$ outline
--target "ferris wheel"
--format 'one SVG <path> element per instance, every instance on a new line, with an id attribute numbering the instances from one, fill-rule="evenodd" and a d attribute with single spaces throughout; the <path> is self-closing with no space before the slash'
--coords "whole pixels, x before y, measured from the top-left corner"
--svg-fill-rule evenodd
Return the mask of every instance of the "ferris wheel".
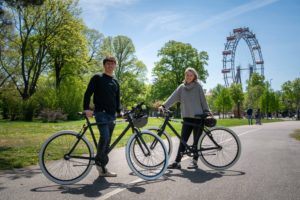
<path id="1" fill-rule="evenodd" d="M 227 40 L 224 51 L 222 52 L 223 56 L 223 67 L 222 72 L 224 76 L 225 86 L 229 86 L 233 83 L 242 83 L 241 76 L 241 70 L 246 70 L 250 78 L 254 71 L 255 72 L 261 75 L 264 75 L 264 61 L 262 55 L 261 48 L 256 37 L 254 33 L 250 31 L 248 27 L 243 28 L 239 28 L 233 29 L 233 33 L 232 33 L 226 38 Z M 251 53 L 252 61 L 247 68 L 241 68 L 241 66 L 235 66 L 235 57 L 236 51 L 238 44 L 241 39 L 244 39 Z"/>

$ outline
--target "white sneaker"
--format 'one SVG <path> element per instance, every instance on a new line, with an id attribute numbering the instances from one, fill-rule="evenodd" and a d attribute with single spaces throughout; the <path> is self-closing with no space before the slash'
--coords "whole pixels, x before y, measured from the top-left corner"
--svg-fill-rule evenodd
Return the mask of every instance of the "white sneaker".
<path id="1" fill-rule="evenodd" d="M 113 172 L 108 171 L 106 167 L 105 170 L 105 172 L 103 172 L 102 167 L 97 165 L 96 164 L 97 171 L 98 169 L 99 176 L 104 177 L 117 177 L 117 174 Z"/>
<path id="2" fill-rule="evenodd" d="M 193 159 L 192 160 L 188 166 L 187 168 L 190 169 L 197 169 L 198 167 L 197 161 Z"/>

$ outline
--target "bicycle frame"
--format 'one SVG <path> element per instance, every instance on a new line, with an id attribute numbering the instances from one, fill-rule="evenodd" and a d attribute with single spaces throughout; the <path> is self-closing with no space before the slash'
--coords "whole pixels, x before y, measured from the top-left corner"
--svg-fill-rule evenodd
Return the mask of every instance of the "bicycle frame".
<path id="1" fill-rule="evenodd" d="M 195 145 L 188 145 L 187 142 L 183 141 L 182 137 L 180 135 L 175 129 L 170 122 L 171 120 L 169 115 L 168 114 L 165 118 L 164 122 L 159 131 L 158 134 L 161 137 L 162 134 L 166 128 L 168 126 L 171 130 L 185 147 L 186 148 L 186 152 L 183 154 L 187 154 L 192 153 L 198 155 L 199 155 L 199 152 L 207 151 L 216 149 L 217 150 L 223 148 L 218 144 L 216 143 L 214 139 L 210 133 L 210 130 L 206 127 L 204 125 L 203 130 L 203 131 L 210 139 L 216 146 L 216 147 L 205 148 L 201 147 L 198 151 L 194 146 Z M 183 122 L 183 124 L 186 124 L 191 125 L 195 127 L 200 127 L 203 125 L 195 124 L 196 123 Z M 199 134 L 198 132 L 197 134 Z"/>
<path id="2" fill-rule="evenodd" d="M 80 141 L 81 139 L 87 131 L 88 129 L 90 132 L 95 146 L 97 149 L 98 144 L 93 130 L 92 127 L 98 125 L 104 125 L 108 123 L 95 122 L 97 123 L 91 123 L 88 117 L 85 116 L 86 122 L 86 124 L 84 124 L 80 134 L 79 133 L 77 137 L 78 139 L 73 146 L 69 152 L 65 155 L 65 159 L 73 158 L 86 159 L 91 160 L 95 160 L 95 157 L 91 158 L 83 156 L 71 156 L 72 153 Z M 118 137 L 110 146 L 107 153 L 108 155 L 111 151 L 118 143 L 124 136 L 128 131 L 131 127 L 132 128 L 132 132 L 137 134 L 138 140 L 137 139 L 138 144 L 142 150 L 145 155 L 150 155 L 150 151 L 144 140 L 141 136 L 141 134 L 139 130 L 135 127 L 134 126 L 131 117 L 128 118 L 128 122 L 129 122 L 127 126 Z"/>

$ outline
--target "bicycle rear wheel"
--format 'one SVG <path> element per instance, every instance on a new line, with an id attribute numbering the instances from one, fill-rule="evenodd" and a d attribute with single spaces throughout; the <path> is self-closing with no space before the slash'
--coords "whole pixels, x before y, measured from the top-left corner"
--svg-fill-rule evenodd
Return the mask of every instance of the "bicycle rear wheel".
<path id="1" fill-rule="evenodd" d="M 200 159 L 207 167 L 218 170 L 222 170 L 227 169 L 234 165 L 238 160 L 240 156 L 241 152 L 241 144 L 239 139 L 237 135 L 231 130 L 227 128 L 223 127 L 215 127 L 211 129 L 205 135 L 204 131 L 199 140 L 197 147 L 198 151 L 200 150 Z"/>
<path id="2" fill-rule="evenodd" d="M 126 158 L 129 166 L 134 173 L 141 178 L 145 180 L 154 180 L 159 178 L 163 175 L 167 168 L 168 162 L 168 154 L 165 146 L 163 141 L 155 134 L 149 131 L 141 131 L 143 132 L 133 134 L 129 140 L 126 147 Z M 152 141 L 157 141 L 155 148 L 151 148 Z"/>
<path id="3" fill-rule="evenodd" d="M 80 134 L 72 131 L 62 131 L 55 134 L 45 141 L 40 151 L 39 156 L 39 164 L 42 171 L 45 176 L 50 180 L 58 184 L 73 184 L 81 180 L 88 174 L 92 167 L 93 148 L 84 136 L 80 140 L 77 136 Z M 72 148 L 74 148 L 70 155 L 69 154 Z"/>

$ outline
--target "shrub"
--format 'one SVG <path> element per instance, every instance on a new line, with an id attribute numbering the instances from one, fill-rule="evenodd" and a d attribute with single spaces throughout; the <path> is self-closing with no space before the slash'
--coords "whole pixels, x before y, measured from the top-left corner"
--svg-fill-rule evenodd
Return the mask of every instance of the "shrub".
<path id="1" fill-rule="evenodd" d="M 66 120 L 67 119 L 67 115 L 65 114 L 60 110 L 43 109 L 40 114 L 40 116 L 43 122 L 57 122 L 62 120 Z"/>

